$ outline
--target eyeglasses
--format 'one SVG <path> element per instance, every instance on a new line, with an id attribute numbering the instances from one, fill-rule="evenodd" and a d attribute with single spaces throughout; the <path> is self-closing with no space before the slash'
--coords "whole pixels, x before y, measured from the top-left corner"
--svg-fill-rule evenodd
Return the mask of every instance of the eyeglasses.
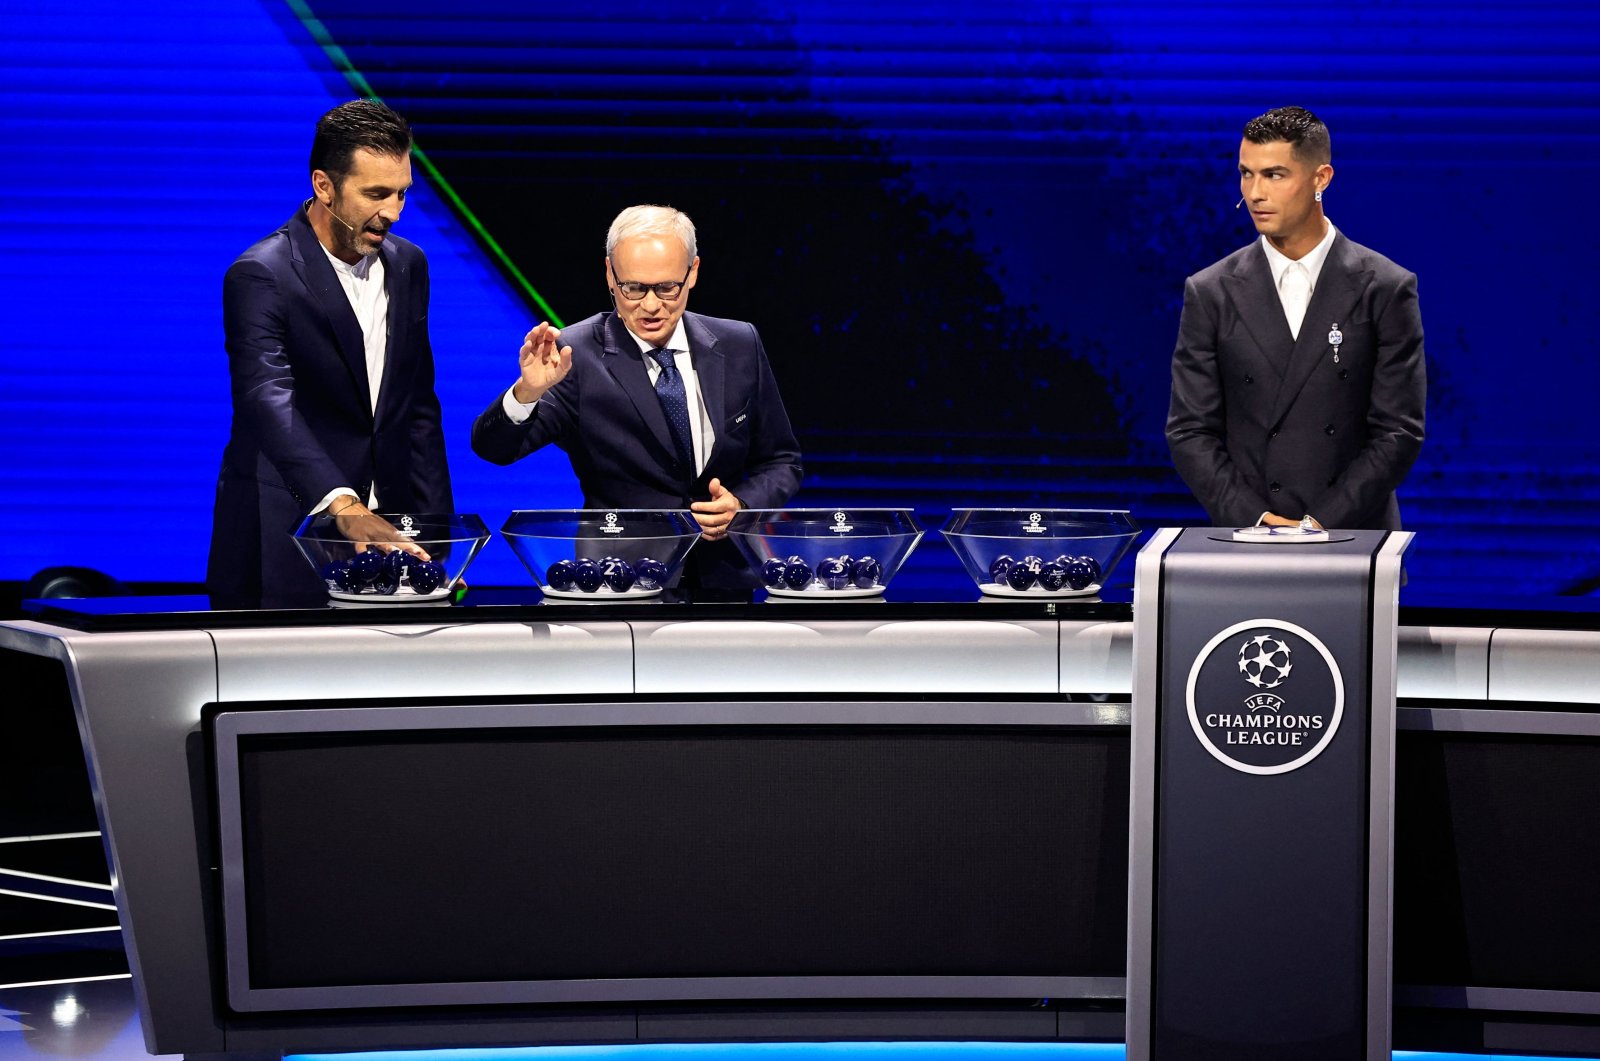
<path id="1" fill-rule="evenodd" d="M 672 301 L 678 297 L 693 267 L 692 261 L 682 281 L 670 281 L 651 284 L 634 281 L 625 282 L 616 280 L 614 267 L 611 271 L 616 290 L 628 301 L 640 301 L 652 290 L 661 301 Z"/>

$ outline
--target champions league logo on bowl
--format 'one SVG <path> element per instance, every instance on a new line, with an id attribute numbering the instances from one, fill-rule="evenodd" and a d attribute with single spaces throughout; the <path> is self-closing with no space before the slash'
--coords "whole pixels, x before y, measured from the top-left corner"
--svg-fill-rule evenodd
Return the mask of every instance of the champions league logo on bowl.
<path id="1" fill-rule="evenodd" d="M 1281 620 L 1259 619 L 1236 624 L 1216 634 L 1197 655 L 1188 676 L 1186 699 L 1190 723 L 1201 744 L 1213 757 L 1233 769 L 1257 775 L 1280 774 L 1295 770 L 1316 758 L 1332 740 L 1343 714 L 1344 684 L 1337 663 L 1322 641 L 1302 627 Z"/>

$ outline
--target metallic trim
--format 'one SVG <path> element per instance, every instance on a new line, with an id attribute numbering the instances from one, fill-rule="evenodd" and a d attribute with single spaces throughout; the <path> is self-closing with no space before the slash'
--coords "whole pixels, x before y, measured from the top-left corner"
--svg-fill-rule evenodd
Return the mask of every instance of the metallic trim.
<path id="1" fill-rule="evenodd" d="M 1141 550 L 1136 557 L 1132 651 L 1132 723 L 1130 777 L 1130 826 L 1126 1025 L 1127 1061 L 1149 1061 L 1152 1011 L 1154 884 L 1157 710 L 1159 697 L 1160 640 L 1159 613 L 1164 557 L 1182 532 L 1177 528 L 1161 528 Z"/>
<path id="2" fill-rule="evenodd" d="M 1435 1008 L 1516 1012 L 1600 1015 L 1600 992 L 1565 991 L 1560 990 L 1473 987 L 1469 986 L 1401 985 L 1394 989 L 1395 1005 Z"/>
<path id="3" fill-rule="evenodd" d="M 1372 570 L 1372 607 L 1370 636 L 1371 680 L 1369 695 L 1369 748 L 1367 942 L 1367 1056 L 1370 1061 L 1390 1061 L 1392 1044 L 1393 877 L 1396 701 L 1398 665 L 1398 599 L 1401 571 L 1401 555 L 1415 538 L 1412 532 L 1399 531 L 1389 534 L 1374 556 Z"/>
<path id="4" fill-rule="evenodd" d="M 1472 733 L 1500 733 L 1560 736 L 1600 737 L 1600 714 L 1583 711 L 1555 711 L 1479 708 L 1472 707 L 1401 707 L 1398 712 L 1398 728 L 1403 730 Z"/>

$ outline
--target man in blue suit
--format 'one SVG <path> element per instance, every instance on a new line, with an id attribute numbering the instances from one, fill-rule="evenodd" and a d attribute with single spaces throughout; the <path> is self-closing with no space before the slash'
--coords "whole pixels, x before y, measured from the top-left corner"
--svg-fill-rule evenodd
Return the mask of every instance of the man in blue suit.
<path id="1" fill-rule="evenodd" d="M 335 108 L 319 119 L 310 159 L 312 195 L 281 228 L 244 252 L 226 272 L 222 303 L 233 403 L 232 427 L 219 474 L 207 578 L 214 607 L 275 607 L 322 603 L 326 591 L 289 536 L 307 514 L 327 511 L 345 536 L 357 541 L 399 541 L 395 528 L 373 511 L 451 512 L 452 500 L 427 322 L 429 285 L 426 259 L 416 246 L 391 234 L 411 183 L 411 132 L 404 119 L 380 103 L 358 99 Z"/>
<path id="2" fill-rule="evenodd" d="M 519 353 L 520 378 L 476 419 L 472 434 L 473 451 L 496 464 L 509 464 L 551 443 L 567 452 L 589 508 L 690 508 L 702 529 L 702 539 L 690 553 L 682 587 L 703 599 L 746 594 L 755 581 L 725 537 L 732 518 L 741 508 L 779 508 L 797 491 L 802 473 L 799 449 L 760 338 L 751 324 L 686 313 L 688 295 L 697 282 L 699 263 L 694 226 L 686 215 L 668 207 L 635 205 L 619 213 L 607 233 L 605 275 L 614 308 L 559 331 L 543 322 L 529 332 Z"/>

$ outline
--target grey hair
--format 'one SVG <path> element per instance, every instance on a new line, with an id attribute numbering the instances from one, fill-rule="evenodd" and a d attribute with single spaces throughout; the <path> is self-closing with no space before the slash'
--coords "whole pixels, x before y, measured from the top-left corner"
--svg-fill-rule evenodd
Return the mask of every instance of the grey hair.
<path id="1" fill-rule="evenodd" d="M 610 225 L 606 239 L 606 257 L 611 258 L 618 244 L 625 240 L 643 236 L 672 236 L 678 238 L 686 249 L 690 262 L 697 256 L 696 234 L 694 224 L 687 215 L 669 206 L 651 205 L 635 205 L 620 212 Z"/>

